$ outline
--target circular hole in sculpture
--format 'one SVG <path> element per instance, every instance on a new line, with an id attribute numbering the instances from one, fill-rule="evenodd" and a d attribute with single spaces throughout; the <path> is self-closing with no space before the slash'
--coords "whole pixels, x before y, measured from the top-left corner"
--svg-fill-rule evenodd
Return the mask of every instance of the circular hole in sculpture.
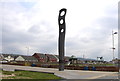
<path id="1" fill-rule="evenodd" d="M 64 32 L 64 29 L 61 29 L 61 32 Z"/>
<path id="2" fill-rule="evenodd" d="M 64 24 L 62 23 L 64 22 L 62 18 L 60 21 L 60 24 Z"/>
<path id="3" fill-rule="evenodd" d="M 65 11 L 62 11 L 60 15 L 61 16 L 63 16 L 65 13 Z"/>

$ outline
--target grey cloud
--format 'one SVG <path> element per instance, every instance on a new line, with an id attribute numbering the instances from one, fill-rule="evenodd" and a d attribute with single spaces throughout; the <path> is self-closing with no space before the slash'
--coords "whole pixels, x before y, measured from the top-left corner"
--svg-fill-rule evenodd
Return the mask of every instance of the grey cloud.
<path id="1" fill-rule="evenodd" d="M 118 10 L 116 10 L 120 8 L 118 8 L 119 6 L 118 2 L 117 4 L 116 2 L 115 4 L 111 6 L 112 5 L 110 5 L 104 9 L 104 11 L 107 15 L 112 16 L 116 16 L 118 14 Z"/>
<path id="2" fill-rule="evenodd" d="M 35 34 L 37 34 L 42 33 L 40 34 L 44 33 L 48 33 L 49 32 L 50 33 L 53 28 L 52 28 L 48 22 L 43 20 L 43 21 L 38 22 L 38 23 L 31 26 L 28 30 L 28 32 Z"/>
<path id="3" fill-rule="evenodd" d="M 50 53 L 57 54 L 57 42 L 56 41 L 52 42 L 47 41 L 46 44 L 41 46 L 40 44 L 37 48 L 41 51 L 40 52 L 46 53 Z"/>
<path id="4" fill-rule="evenodd" d="M 41 32 L 39 31 L 37 32 L 41 35 L 36 35 L 38 34 L 34 33 L 35 31 L 36 33 L 37 29 L 35 30 L 31 29 L 34 31 L 33 33 L 26 32 L 18 30 L 16 31 L 12 31 L 14 30 L 10 28 L 12 27 L 8 27 L 6 24 L 3 29 L 3 37 L 2 35 L 3 39 L 2 37 L 3 47 L 3 52 L 7 52 L 12 53 L 18 51 L 18 53 L 24 54 L 22 53 L 24 53 L 23 50 L 19 49 L 22 48 L 26 49 L 25 48 L 25 46 L 28 45 L 33 48 L 38 48 L 36 49 L 31 49 L 33 50 L 32 55 L 35 51 L 36 52 L 40 51 L 39 52 L 47 53 L 52 52 L 50 53 L 54 52 L 52 53 L 57 53 L 57 41 L 59 40 L 54 39 L 54 34 L 52 37 L 52 34 L 48 33 L 49 34 L 45 34 L 45 32 Z"/>
<path id="5" fill-rule="evenodd" d="M 117 29 L 117 20 L 116 18 L 108 17 L 102 17 L 104 18 L 100 18 L 94 22 L 92 26 L 94 26 L 89 28 L 90 29 L 84 29 L 84 33 L 83 31 L 84 34 L 88 33 L 88 36 L 86 37 L 81 37 L 80 38 L 81 34 L 78 34 L 77 36 L 70 39 L 69 38 L 67 42 L 66 40 L 66 54 L 70 55 L 75 54 L 80 57 L 81 57 L 82 53 L 79 52 L 79 50 L 87 50 L 85 51 L 89 53 L 86 53 L 86 55 L 90 58 L 96 58 L 98 56 L 104 56 L 105 60 L 110 60 L 111 58 L 107 58 L 108 54 L 111 57 L 113 56 L 109 53 L 112 53 L 111 49 L 110 49 L 112 45 L 112 43 L 111 41 L 111 45 L 109 45 L 110 41 L 109 43 L 110 40 L 109 40 L 111 36 L 112 29 Z M 99 29 L 95 28 L 98 26 L 102 28 Z M 69 50 L 73 49 L 72 50 L 72 51 Z M 73 50 L 74 52 L 74 53 L 72 52 Z"/>
<path id="6" fill-rule="evenodd" d="M 91 36 L 91 40 L 97 41 L 101 42 L 99 41 L 107 41 L 109 37 L 110 37 L 112 33 L 112 29 L 117 30 L 118 28 L 118 23 L 117 18 L 109 17 L 101 17 L 103 18 L 99 18 L 93 23 L 93 27 L 90 28 L 92 29 L 87 29 L 86 32 L 90 32 L 92 35 Z M 96 29 L 98 25 L 99 28 L 100 26 L 100 29 Z"/>
<path id="7" fill-rule="evenodd" d="M 33 26 L 27 31 L 35 34 L 42 32 L 41 31 L 43 30 L 40 30 L 40 27 L 36 25 Z"/>
<path id="8" fill-rule="evenodd" d="M 45 20 L 42 20 L 37 23 L 32 23 L 31 27 L 26 31 L 16 30 L 17 22 L 19 25 L 19 20 L 16 19 L 18 18 L 13 17 L 13 19 L 11 19 L 7 20 L 7 19 L 5 16 L 6 20 L 5 23 L 3 23 L 3 31 L 2 29 L 3 37 L 3 52 L 12 53 L 17 53 L 26 54 L 26 50 L 25 46 L 27 46 L 27 45 L 31 48 L 30 50 L 30 54 L 32 54 L 36 52 L 51 53 L 58 53 L 58 37 L 54 31 L 53 27 L 50 24 L 50 23 Z M 108 44 L 107 44 L 109 40 L 108 38 L 110 37 L 111 33 L 111 29 L 117 29 L 117 19 L 113 17 L 107 16 L 109 17 L 103 17 L 99 18 L 93 22 L 89 29 L 84 29 L 84 31 L 79 33 L 75 36 L 72 38 L 68 38 L 66 35 L 65 54 L 66 55 L 70 56 L 73 55 L 77 56 L 82 57 L 82 54 L 84 54 L 89 57 L 91 58 L 95 58 L 98 56 L 102 56 L 102 55 L 106 57 L 107 59 L 107 57 L 111 51 L 107 49 L 109 49 L 110 48 Z M 112 10 L 114 11 L 108 11 L 112 14 L 116 13 L 116 11 Z M 81 37 L 83 33 L 88 35 L 85 37 Z M 81 51 L 85 50 L 88 53 L 84 53 Z M 99 29 L 95 28 L 98 26 L 102 28 Z M 22 10 L 19 11 L 19 8 L 17 11 L 18 14 L 18 10 L 20 13 Z M 13 11 L 15 10 L 16 12 L 16 7 Z M 11 13 L 8 15 L 12 15 Z M 31 16 L 30 14 L 29 18 Z M 6 14 L 8 14 L 7 12 Z M 11 6 L 12 8 L 12 5 Z M 112 12 L 114 13 L 111 13 Z M 27 17 L 27 14 L 26 15 Z M 94 27 L 91 27 L 92 26 Z"/>
<path id="9" fill-rule="evenodd" d="M 11 43 L 6 43 L 8 44 L 3 44 L 2 47 L 2 53 L 6 53 L 10 54 L 8 53 L 17 54 L 26 54 L 23 50 L 19 49 L 21 48 L 17 43 L 16 45 L 13 43 L 9 44 Z M 22 44 L 21 46 L 25 49 L 25 48 Z M 20 44 L 21 44 L 21 43 L 20 42 Z"/>
<path id="10" fill-rule="evenodd" d="M 12 31 L 12 29 L 9 29 L 9 31 L 4 29 L 5 28 L 4 26 L 2 36 L 3 40 L 2 38 L 3 43 L 9 43 L 7 42 L 12 43 L 14 43 L 19 42 L 17 43 L 29 42 L 34 40 L 34 36 L 33 38 L 32 34 L 29 34 L 25 32 L 19 31 Z"/>
<path id="11" fill-rule="evenodd" d="M 105 28 L 103 29 L 111 29 L 109 28 L 113 29 L 111 28 L 117 28 L 118 26 L 118 22 L 116 21 L 119 21 L 115 18 L 111 17 L 104 17 L 97 20 L 97 22 L 103 27 Z"/>

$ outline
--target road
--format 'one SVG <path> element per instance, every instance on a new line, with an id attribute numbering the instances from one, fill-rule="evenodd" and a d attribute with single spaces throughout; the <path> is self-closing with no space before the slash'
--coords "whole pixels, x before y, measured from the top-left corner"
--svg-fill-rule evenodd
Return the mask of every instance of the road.
<path id="1" fill-rule="evenodd" d="M 91 71 L 77 70 L 70 70 L 58 71 L 58 69 L 50 68 L 45 68 L 37 67 L 23 66 L 9 65 L 2 65 L 0 68 L 0 69 L 7 70 L 12 70 L 10 71 L 15 70 L 22 70 L 33 71 L 42 72 L 49 73 L 53 73 L 53 74 L 63 78 L 66 79 L 118 79 L 118 72 L 107 72 L 95 71 Z"/>

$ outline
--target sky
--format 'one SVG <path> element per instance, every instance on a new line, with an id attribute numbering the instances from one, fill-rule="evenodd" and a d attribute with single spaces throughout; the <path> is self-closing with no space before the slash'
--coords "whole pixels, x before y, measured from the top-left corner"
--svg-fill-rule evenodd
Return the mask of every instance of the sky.
<path id="1" fill-rule="evenodd" d="M 1 0 L 0 5 L 0 22 L 1 28 L 0 26 L 1 41 L 0 46 L 1 44 L 0 52 L 3 53 L 17 54 L 28 55 L 32 55 L 35 53 L 58 54 L 58 43 L 59 29 L 58 20 L 59 10 L 63 8 L 67 8 L 66 18 L 65 16 L 66 22 L 66 26 L 65 47 L 65 56 L 71 56 L 73 55 L 77 57 L 82 57 L 89 58 L 96 59 L 101 56 L 105 58 L 103 59 L 108 61 L 113 58 L 112 51 L 112 30 L 117 33 L 118 29 L 118 1 L 120 0 Z M 118 57 L 118 35 L 116 34 L 114 35 L 115 51 L 115 57 Z"/>

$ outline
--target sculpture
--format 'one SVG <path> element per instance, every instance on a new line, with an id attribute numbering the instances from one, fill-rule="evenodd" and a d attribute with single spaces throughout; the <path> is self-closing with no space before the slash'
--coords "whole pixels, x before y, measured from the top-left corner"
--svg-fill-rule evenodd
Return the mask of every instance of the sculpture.
<path id="1" fill-rule="evenodd" d="M 59 56 L 59 71 L 64 71 L 64 48 L 65 36 L 66 28 L 65 19 L 66 11 L 68 11 L 64 8 L 60 10 L 59 13 L 58 21 L 59 27 L 59 42 L 58 46 Z"/>

